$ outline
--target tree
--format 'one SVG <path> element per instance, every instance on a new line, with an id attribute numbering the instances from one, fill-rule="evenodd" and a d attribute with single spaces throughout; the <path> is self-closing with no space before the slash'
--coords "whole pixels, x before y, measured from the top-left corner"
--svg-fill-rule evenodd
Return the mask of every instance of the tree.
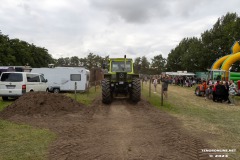
<path id="1" fill-rule="evenodd" d="M 140 74 L 139 73 L 141 70 L 141 59 L 142 58 L 139 57 L 135 58 L 134 62 L 133 66 L 134 64 L 134 71 L 136 74 Z"/>
<path id="2" fill-rule="evenodd" d="M 240 34 L 239 27 L 240 29 L 240 19 L 236 13 L 228 13 L 225 15 L 218 19 L 211 29 L 206 31 L 202 33 L 200 38 L 193 37 L 191 38 L 185 38 L 173 49 L 171 51 L 168 56 L 167 61 L 167 70 L 170 71 L 184 70 L 196 72 L 194 71 L 205 71 L 210 68 L 215 61 L 220 57 L 230 54 L 230 49 L 236 40 L 239 40 Z M 238 63 L 235 63 L 232 68 L 235 70 L 239 67 Z"/>
<path id="3" fill-rule="evenodd" d="M 152 59 L 151 65 L 151 69 L 153 69 L 152 74 L 161 74 L 164 70 L 165 72 L 165 69 L 166 59 L 162 57 L 161 53 L 160 55 L 154 56 L 153 60 L 152 58 L 151 61 Z"/>
<path id="4" fill-rule="evenodd" d="M 70 58 L 70 66 L 79 66 L 80 64 L 80 59 L 76 56 L 74 56 Z"/>
<path id="5" fill-rule="evenodd" d="M 141 59 L 141 73 L 144 74 L 149 74 L 149 69 L 150 63 L 144 55 Z"/>

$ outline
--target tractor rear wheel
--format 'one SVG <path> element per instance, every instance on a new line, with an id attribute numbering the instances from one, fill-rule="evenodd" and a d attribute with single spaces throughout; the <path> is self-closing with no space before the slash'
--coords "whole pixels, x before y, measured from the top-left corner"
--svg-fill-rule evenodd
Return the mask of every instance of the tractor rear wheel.
<path id="1" fill-rule="evenodd" d="M 131 98 L 133 102 L 137 102 L 140 101 L 141 97 L 141 86 L 140 79 L 136 78 L 134 78 L 132 82 L 132 87 Z"/>
<path id="2" fill-rule="evenodd" d="M 108 79 L 103 79 L 102 84 L 102 101 L 103 103 L 108 104 L 112 102 L 112 97 L 110 85 L 110 80 Z"/>

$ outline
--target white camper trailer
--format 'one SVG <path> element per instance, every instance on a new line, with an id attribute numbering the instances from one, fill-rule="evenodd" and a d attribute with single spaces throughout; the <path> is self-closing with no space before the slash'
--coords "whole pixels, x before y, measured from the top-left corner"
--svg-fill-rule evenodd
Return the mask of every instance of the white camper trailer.
<path id="1" fill-rule="evenodd" d="M 86 91 L 89 84 L 89 80 L 90 74 L 89 70 L 86 69 L 81 67 L 51 67 L 49 68 L 32 68 L 32 72 L 37 73 L 43 74 L 46 79 L 48 80 L 47 85 L 48 83 L 49 91 L 52 92 L 57 93 L 63 91 L 63 92 L 70 91 L 75 91 L 75 83 L 76 85 L 76 90 L 79 91 Z"/>

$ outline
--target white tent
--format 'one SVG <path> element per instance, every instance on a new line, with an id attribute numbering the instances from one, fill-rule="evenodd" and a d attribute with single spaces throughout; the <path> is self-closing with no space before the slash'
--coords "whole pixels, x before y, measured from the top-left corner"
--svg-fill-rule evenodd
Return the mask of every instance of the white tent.
<path id="1" fill-rule="evenodd" d="M 183 71 L 179 71 L 177 72 L 168 72 L 164 73 L 167 75 L 174 76 L 195 76 L 195 74 L 190 72 Z"/>

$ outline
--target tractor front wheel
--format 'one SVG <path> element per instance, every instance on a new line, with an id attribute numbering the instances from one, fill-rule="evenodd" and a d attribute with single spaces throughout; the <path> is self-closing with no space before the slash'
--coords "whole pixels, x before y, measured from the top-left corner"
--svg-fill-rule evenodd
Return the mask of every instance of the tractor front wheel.
<path id="1" fill-rule="evenodd" d="M 132 83 L 132 87 L 131 98 L 133 102 L 137 102 L 140 101 L 141 97 L 141 86 L 140 79 L 136 78 L 134 79 L 133 79 Z"/>
<path id="2" fill-rule="evenodd" d="M 110 85 L 110 80 L 107 79 L 103 79 L 102 84 L 102 102 L 106 104 L 108 104 L 112 102 L 112 97 Z"/>

